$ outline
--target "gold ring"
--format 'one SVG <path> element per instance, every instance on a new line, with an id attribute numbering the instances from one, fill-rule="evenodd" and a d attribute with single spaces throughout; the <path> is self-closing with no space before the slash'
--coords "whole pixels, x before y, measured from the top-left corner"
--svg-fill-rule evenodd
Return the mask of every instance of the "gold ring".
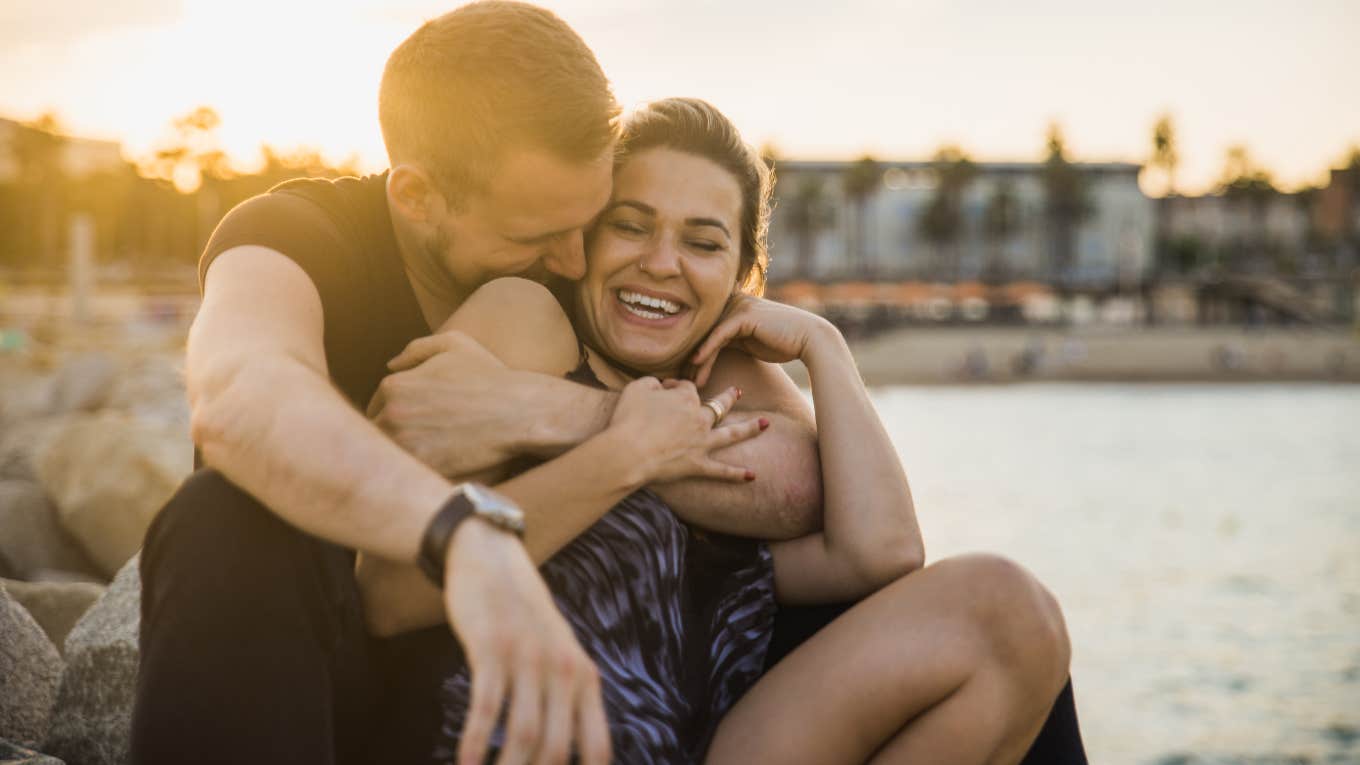
<path id="1" fill-rule="evenodd" d="M 722 404 L 715 399 L 710 398 L 703 401 L 701 405 L 710 409 L 715 414 L 714 427 L 724 418 L 725 410 Z"/>

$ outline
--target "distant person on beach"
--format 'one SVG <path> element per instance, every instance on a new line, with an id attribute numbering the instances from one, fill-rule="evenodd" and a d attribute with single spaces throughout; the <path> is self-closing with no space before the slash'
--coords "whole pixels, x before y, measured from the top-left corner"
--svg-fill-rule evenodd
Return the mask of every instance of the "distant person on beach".
<path id="1" fill-rule="evenodd" d="M 674 384 L 622 394 L 511 366 L 474 341 L 445 334 L 436 353 L 384 381 L 389 361 L 448 320 L 479 288 L 507 275 L 548 283 L 583 277 L 585 230 L 610 201 L 617 107 L 589 48 L 553 14 L 521 3 L 489 2 L 466 6 L 424 26 L 393 53 L 384 77 L 380 108 L 392 169 L 379 177 L 290 183 L 233 209 L 214 234 L 199 265 L 205 298 L 190 335 L 187 372 L 195 441 L 204 464 L 159 514 L 144 545 L 140 671 L 131 742 L 132 762 L 400 762 L 405 741 L 382 737 L 384 712 L 422 691 L 401 686 L 402 677 L 446 678 L 423 662 L 445 652 L 420 648 L 433 634 L 448 642 L 445 628 L 370 640 L 354 559 L 416 562 L 440 589 L 439 605 L 458 642 L 480 722 L 461 738 L 462 762 L 480 762 L 503 700 L 508 704 L 500 762 L 561 762 L 574 749 L 585 763 L 606 762 L 612 748 L 598 670 L 534 564 L 573 538 L 553 471 L 603 431 L 623 427 L 639 464 L 679 463 L 685 467 L 650 488 L 669 512 L 736 523 L 747 537 L 791 540 L 821 527 L 817 435 L 802 397 L 770 395 L 789 384 L 782 376 L 749 386 L 742 400 L 767 403 L 711 430 L 735 403 L 731 392 L 701 403 L 694 389 Z M 1029 581 L 1007 563 L 983 561 L 957 615 L 988 623 L 999 642 L 970 646 L 983 651 L 1010 647 L 993 614 L 1035 619 L 1045 613 L 987 598 L 991 584 Z M 497 483 L 495 491 L 449 479 L 485 471 L 511 460 L 543 464 Z M 440 703 L 413 708 L 408 722 L 452 739 Z M 700 421 L 700 436 L 652 441 L 648 425 Z M 376 398 L 377 428 L 359 412 Z M 808 677 L 779 665 L 769 676 Z M 837 644 L 826 632 L 807 646 Z M 821 657 L 823 673 L 844 657 Z M 901 581 L 929 579 L 930 567 Z"/>

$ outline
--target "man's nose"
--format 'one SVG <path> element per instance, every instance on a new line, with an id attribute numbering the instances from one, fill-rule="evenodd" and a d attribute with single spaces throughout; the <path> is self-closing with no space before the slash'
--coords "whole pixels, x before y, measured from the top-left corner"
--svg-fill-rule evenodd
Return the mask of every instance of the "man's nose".
<path id="1" fill-rule="evenodd" d="M 583 236 L 583 231 L 577 230 L 555 239 L 545 257 L 544 264 L 550 272 L 572 281 L 578 280 L 584 276 L 586 269 Z"/>
<path id="2" fill-rule="evenodd" d="M 644 272 L 655 277 L 662 278 L 674 276 L 680 274 L 680 254 L 677 243 L 665 236 L 656 239 L 650 243 L 644 251 L 639 262 L 639 268 Z"/>

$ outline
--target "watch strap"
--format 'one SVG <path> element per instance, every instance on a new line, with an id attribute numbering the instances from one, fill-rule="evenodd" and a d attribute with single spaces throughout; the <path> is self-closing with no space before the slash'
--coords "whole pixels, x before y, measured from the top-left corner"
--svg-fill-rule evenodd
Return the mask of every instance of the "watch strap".
<path id="1" fill-rule="evenodd" d="M 475 508 L 472 502 L 460 488 L 439 509 L 428 524 L 422 537 L 417 560 L 418 566 L 439 589 L 443 589 L 445 578 L 445 565 L 448 550 L 453 534 L 463 522 L 475 514 Z"/>

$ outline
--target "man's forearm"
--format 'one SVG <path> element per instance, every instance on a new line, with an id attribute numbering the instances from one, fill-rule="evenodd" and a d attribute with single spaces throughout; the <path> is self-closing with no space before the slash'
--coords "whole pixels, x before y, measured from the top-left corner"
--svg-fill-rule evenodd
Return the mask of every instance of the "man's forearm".
<path id="1" fill-rule="evenodd" d="M 821 513 L 820 469 L 815 430 L 779 412 L 740 411 L 732 413 L 729 418 L 765 416 L 772 424 L 761 436 L 729 447 L 716 454 L 719 460 L 750 469 L 757 479 L 744 485 L 696 478 L 651 487 L 687 522 L 723 533 L 771 539 L 789 539 L 820 529 Z M 521 398 L 534 402 L 533 411 L 525 413 L 533 422 L 525 424 L 522 452 L 549 459 L 587 440 L 606 427 L 619 394 L 545 376 L 534 382 L 536 394 Z"/>
<path id="2" fill-rule="evenodd" d="M 294 526 L 329 541 L 396 560 L 414 560 L 424 525 L 453 490 L 450 482 L 403 451 L 353 408 L 317 371 L 288 356 L 236 362 L 226 359 L 196 368 L 191 362 L 189 377 L 195 439 L 206 461 Z"/>

